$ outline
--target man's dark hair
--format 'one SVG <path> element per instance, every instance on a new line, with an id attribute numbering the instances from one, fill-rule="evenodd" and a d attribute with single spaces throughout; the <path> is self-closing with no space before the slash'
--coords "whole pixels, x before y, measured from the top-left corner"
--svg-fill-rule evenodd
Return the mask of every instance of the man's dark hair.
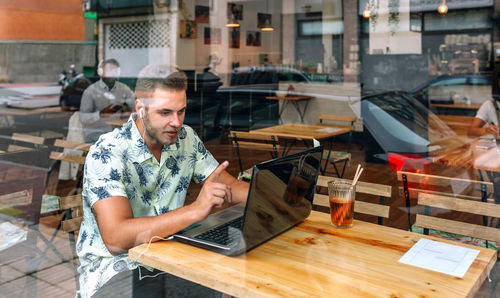
<path id="1" fill-rule="evenodd" d="M 108 64 L 112 64 L 118 67 L 120 67 L 120 66 L 117 60 L 113 58 L 109 58 L 111 59 L 107 59 L 103 61 L 102 65 L 103 67 Z"/>
<path id="2" fill-rule="evenodd" d="M 148 77 L 138 79 L 136 85 L 135 92 L 148 93 L 153 93 L 157 89 L 167 90 L 184 91 L 187 89 L 187 78 L 184 72 L 175 72 L 163 78 L 146 78 Z"/>

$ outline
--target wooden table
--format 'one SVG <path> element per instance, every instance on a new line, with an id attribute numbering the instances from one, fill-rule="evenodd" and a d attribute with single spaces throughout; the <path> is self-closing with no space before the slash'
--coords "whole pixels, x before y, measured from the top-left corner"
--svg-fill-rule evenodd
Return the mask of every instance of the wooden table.
<path id="1" fill-rule="evenodd" d="M 478 109 L 479 109 L 480 105 L 454 104 L 430 104 L 430 107 L 436 109 L 437 113 L 440 114 L 448 114 L 452 115 L 469 116 L 473 117 L 475 116 Z"/>
<path id="2" fill-rule="evenodd" d="M 250 133 L 254 132 L 256 133 L 270 135 L 276 135 L 281 138 L 294 139 L 311 140 L 315 139 L 318 140 L 331 138 L 338 135 L 342 134 L 347 133 L 354 129 L 351 127 L 346 127 L 330 125 L 320 125 L 302 124 L 289 123 L 249 131 Z"/>
<path id="3" fill-rule="evenodd" d="M 322 125 L 300 124 L 288 123 L 249 131 L 252 133 L 257 133 L 267 135 L 274 135 L 286 140 L 293 140 L 292 144 L 285 143 L 282 154 L 285 155 L 293 145 L 295 141 L 300 140 L 330 140 L 328 159 L 332 150 L 332 144 L 336 136 L 352 131 L 353 127 L 338 126 L 332 125 Z"/>
<path id="4" fill-rule="evenodd" d="M 148 244 L 141 245 L 129 250 L 129 258 L 135 260 L 141 255 L 139 262 L 194 282 L 237 297 L 243 296 L 248 297 L 277 296 L 285 297 L 310 296 L 325 297 L 380 296 L 391 297 L 414 296 L 455 297 L 472 296 L 482 284 L 496 261 L 496 251 L 462 244 L 355 220 L 352 229 L 336 229 L 331 226 L 329 214 L 314 211 L 303 223 L 243 255 L 236 257 L 229 257 L 174 241 L 163 241 L 152 243 L 148 251 L 144 252 Z M 398 261 L 421 237 L 480 250 L 479 254 L 463 278 L 458 278 L 448 275 L 399 263 Z"/>
<path id="5" fill-rule="evenodd" d="M 125 119 L 122 119 L 106 121 L 106 124 L 113 126 L 115 126 L 120 127 L 130 119 L 126 118 L 123 118 Z"/>
<path id="6" fill-rule="evenodd" d="M 281 116 L 284 110 L 289 103 L 293 105 L 299 115 L 301 123 L 304 123 L 304 117 L 307 110 L 307 107 L 310 99 L 312 99 L 312 96 L 294 95 L 288 95 L 283 97 L 275 96 L 267 96 L 266 99 L 271 100 L 282 100 L 283 102 L 279 110 L 279 118 L 281 121 Z M 302 102 L 300 101 L 305 101 L 304 109 L 301 111 L 300 109 L 299 102 Z"/>
<path id="7" fill-rule="evenodd" d="M 442 108 L 461 109 L 468 109 L 475 110 L 479 109 L 480 105 L 475 105 L 457 104 L 430 104 L 431 107 Z"/>
<path id="8" fill-rule="evenodd" d="M 432 158 L 433 162 L 450 165 L 450 166 L 467 167 L 472 167 L 478 170 L 483 170 L 493 172 L 500 172 L 500 151 L 497 146 L 497 143 L 478 138 L 468 138 L 470 139 L 459 138 L 464 142 L 463 145 L 438 156 Z M 485 148 L 485 146 L 489 147 L 491 148 Z"/>

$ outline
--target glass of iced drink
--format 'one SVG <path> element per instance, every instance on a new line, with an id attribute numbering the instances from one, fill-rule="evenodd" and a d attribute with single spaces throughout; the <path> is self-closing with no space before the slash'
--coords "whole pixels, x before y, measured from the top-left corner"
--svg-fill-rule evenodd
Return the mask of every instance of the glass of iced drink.
<path id="1" fill-rule="evenodd" d="M 328 182 L 329 201 L 330 209 L 331 221 L 332 225 L 338 228 L 348 228 L 352 226 L 353 222 L 354 209 L 355 191 L 355 185 L 352 185 L 352 181 L 343 179 L 335 179 Z"/>

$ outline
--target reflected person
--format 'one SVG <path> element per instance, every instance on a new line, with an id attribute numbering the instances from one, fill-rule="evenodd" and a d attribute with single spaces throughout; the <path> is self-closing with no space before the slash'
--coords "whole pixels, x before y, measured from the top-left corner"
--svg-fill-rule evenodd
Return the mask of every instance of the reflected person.
<path id="1" fill-rule="evenodd" d="M 496 137 L 499 136 L 500 130 L 499 126 L 500 106 L 500 80 L 499 71 L 493 76 L 492 83 L 493 81 L 492 90 L 492 99 L 486 101 L 482 104 L 478 110 L 476 115 L 471 124 L 468 131 L 468 136 L 480 136 L 488 134 L 492 135 Z"/>
<path id="2" fill-rule="evenodd" d="M 100 135 L 104 133 L 112 130 L 112 127 L 105 122 L 120 119 L 121 113 L 130 111 L 134 104 L 135 95 L 127 85 L 117 81 L 120 74 L 120 66 L 117 60 L 113 59 L 107 59 L 100 63 L 98 70 L 100 80 L 88 87 L 83 93 L 80 108 L 80 120 L 84 130 L 85 142 L 90 143 L 96 142 Z"/>
<path id="3" fill-rule="evenodd" d="M 160 240 L 153 236 L 167 237 L 207 217 L 211 211 L 226 202 L 240 202 L 246 200 L 249 184 L 236 179 L 226 172 L 227 160 L 219 165 L 192 128 L 183 124 L 186 108 L 186 96 L 187 80 L 185 74 L 177 72 L 162 78 L 139 78 L 137 83 L 135 107 L 138 112 L 131 115 L 128 122 L 120 128 L 102 135 L 89 152 L 86 159 L 82 194 L 84 214 L 77 243 L 77 251 L 81 264 L 79 268 L 81 296 L 85 298 L 93 295 L 106 296 L 111 286 L 124 277 L 128 270 L 134 270 L 132 286 L 133 296 L 151 295 L 161 297 L 165 295 L 165 276 L 172 280 L 172 275 L 160 275 L 155 278 L 137 279 L 138 263 L 128 259 L 127 251 L 134 246 Z M 188 187 L 191 181 L 204 184 L 195 201 L 188 205 L 184 205 Z M 141 273 L 151 275 L 156 274 L 142 268 Z M 198 287 L 190 282 L 189 289 Z"/>

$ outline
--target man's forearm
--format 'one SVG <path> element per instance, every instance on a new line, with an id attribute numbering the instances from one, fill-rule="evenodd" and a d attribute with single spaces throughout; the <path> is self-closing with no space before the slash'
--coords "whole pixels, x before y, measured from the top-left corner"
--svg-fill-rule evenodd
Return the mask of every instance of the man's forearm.
<path id="1" fill-rule="evenodd" d="M 108 220 L 105 224 L 101 222 L 107 220 L 95 213 L 96 218 L 99 218 L 98 223 L 104 243 L 112 255 L 116 255 L 127 252 L 129 248 L 151 241 L 153 242 L 161 239 L 152 239 L 153 236 L 164 238 L 181 230 L 199 220 L 195 211 L 191 206 L 186 206 L 157 216 L 133 218 L 134 217 L 123 218 L 112 221 Z"/>

